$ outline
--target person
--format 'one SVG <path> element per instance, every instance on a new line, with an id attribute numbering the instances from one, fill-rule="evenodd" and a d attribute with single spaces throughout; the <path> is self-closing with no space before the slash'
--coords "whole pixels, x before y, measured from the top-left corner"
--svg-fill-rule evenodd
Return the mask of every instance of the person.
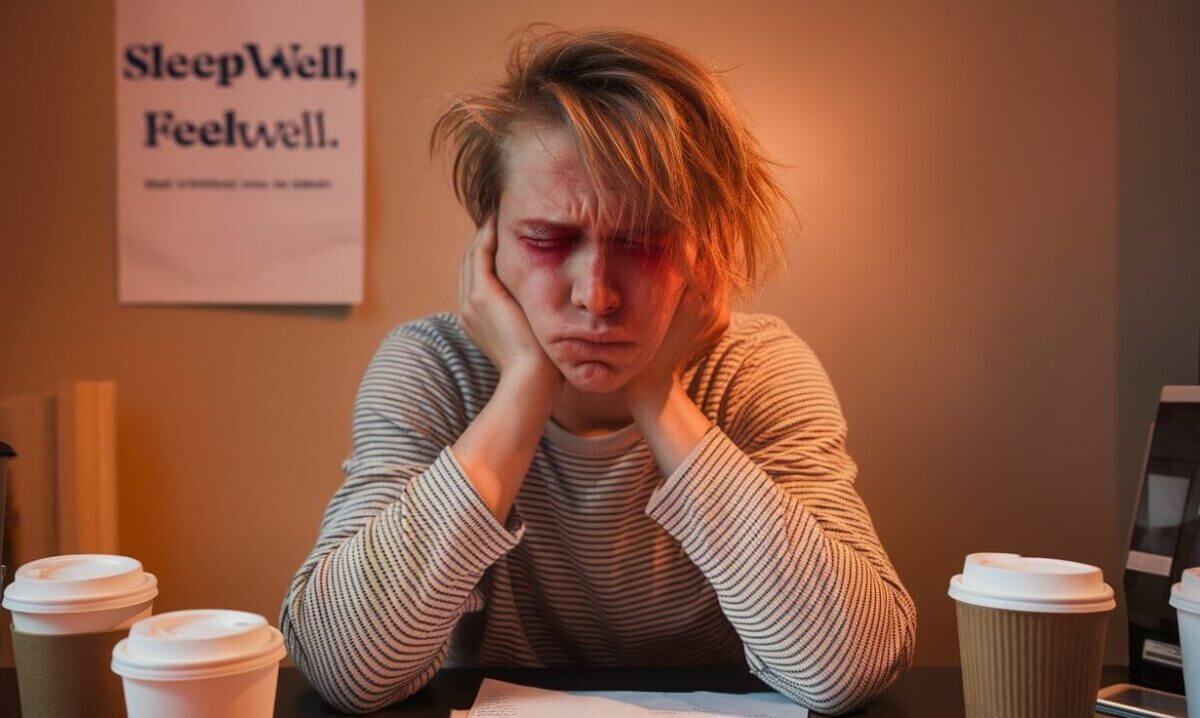
<path id="1" fill-rule="evenodd" d="M 385 335 L 359 386 L 353 417 L 353 454 L 341 465 L 346 479 L 328 503 L 315 545 L 288 588 L 279 621 L 290 656 L 324 699 L 345 712 L 370 712 L 414 694 L 443 666 L 736 666 L 801 704 L 834 715 L 854 709 L 881 692 L 912 665 L 917 613 L 854 487 L 858 468 L 845 447 L 847 426 L 831 383 L 813 349 L 775 315 L 731 310 L 784 262 L 787 199 L 716 74 L 677 47 L 650 34 L 616 28 L 571 31 L 530 26 L 515 34 L 503 83 L 457 96 L 434 125 L 430 153 L 454 144 L 454 190 L 478 228 L 460 266 L 458 308 L 402 323 Z"/>

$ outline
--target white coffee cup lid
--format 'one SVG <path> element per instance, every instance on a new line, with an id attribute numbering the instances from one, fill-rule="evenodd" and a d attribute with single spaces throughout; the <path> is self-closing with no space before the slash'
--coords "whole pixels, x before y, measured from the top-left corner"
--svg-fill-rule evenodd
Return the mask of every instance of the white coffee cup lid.
<path id="1" fill-rule="evenodd" d="M 1195 613 L 1200 613 L 1200 567 L 1193 567 L 1183 571 L 1181 575 L 1181 581 L 1176 583 L 1172 587 L 1169 604 L 1173 607 Z"/>
<path id="2" fill-rule="evenodd" d="M 141 562 L 131 557 L 105 554 L 71 554 L 47 557 L 24 564 L 15 572 L 13 581 L 4 592 L 2 606 L 12 611 L 27 613 L 77 613 L 119 608 L 153 599 L 158 593 L 156 576 L 144 571 Z"/>
<path id="3" fill-rule="evenodd" d="M 260 615 L 243 611 L 219 609 L 191 609 L 163 613 L 148 617 L 133 624 L 127 637 L 118 642 L 113 649 L 112 670 L 121 676 L 149 680 L 188 680 L 221 676 L 250 671 L 280 661 L 286 654 L 282 634 Z"/>
<path id="4" fill-rule="evenodd" d="M 1027 557 L 1011 553 L 972 553 L 965 558 L 963 574 L 955 575 L 950 582 L 949 595 L 956 600 L 976 605 L 1010 610 L 1052 613 L 1087 613 L 1110 610 L 1116 606 L 1113 589 L 1103 581 L 1102 571 L 1097 567 L 1082 563 L 1051 558 Z"/>

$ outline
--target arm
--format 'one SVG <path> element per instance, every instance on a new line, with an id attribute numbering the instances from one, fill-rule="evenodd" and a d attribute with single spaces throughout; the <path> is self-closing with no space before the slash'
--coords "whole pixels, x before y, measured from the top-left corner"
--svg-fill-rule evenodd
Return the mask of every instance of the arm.
<path id="1" fill-rule="evenodd" d="M 481 579 L 488 567 L 520 541 L 525 527 L 517 511 L 502 526 L 450 446 L 467 419 L 453 377 L 436 351 L 423 340 L 401 329 L 389 334 L 371 361 L 357 394 L 354 415 L 354 453 L 342 466 L 346 479 L 330 501 L 322 520 L 316 545 L 293 578 L 278 620 L 291 657 L 324 699 L 344 712 L 368 712 L 405 698 L 424 686 L 448 656 L 450 634 L 462 614 L 482 609 L 486 595 Z"/>
<path id="2" fill-rule="evenodd" d="M 725 614 L 742 638 L 751 672 L 785 695 L 813 709 L 836 714 L 858 707 L 878 694 L 911 666 L 915 647 L 916 609 L 879 541 L 865 505 L 853 487 L 858 468 L 844 448 L 846 425 L 829 379 L 808 345 L 783 327 L 767 334 L 730 384 L 731 418 L 724 429 L 711 423 L 680 388 L 668 391 L 656 409 L 643 409 L 642 431 L 666 478 L 652 496 L 645 511 L 675 537 L 712 584 Z"/>
<path id="3" fill-rule="evenodd" d="M 516 367 L 501 376 L 496 390 L 486 406 L 454 444 L 453 453 L 487 506 L 501 523 L 506 520 L 530 466 L 543 429 L 553 410 L 557 389 L 540 378 L 535 371 L 525 372 L 522 367 Z"/>

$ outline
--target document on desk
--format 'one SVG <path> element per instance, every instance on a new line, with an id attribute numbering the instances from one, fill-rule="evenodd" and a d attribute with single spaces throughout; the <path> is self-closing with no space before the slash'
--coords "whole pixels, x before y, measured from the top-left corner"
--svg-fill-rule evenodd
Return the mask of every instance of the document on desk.
<path id="1" fill-rule="evenodd" d="M 485 678 L 467 718 L 560 718 L 566 714 L 576 718 L 718 718 L 731 717 L 772 718 L 807 718 L 808 710 L 775 691 L 742 694 L 709 692 L 589 691 L 563 691 L 549 690 Z"/>

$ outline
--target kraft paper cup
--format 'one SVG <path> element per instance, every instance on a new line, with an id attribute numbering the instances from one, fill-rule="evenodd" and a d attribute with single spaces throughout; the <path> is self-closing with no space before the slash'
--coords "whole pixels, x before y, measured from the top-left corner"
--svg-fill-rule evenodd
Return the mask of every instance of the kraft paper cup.
<path id="1" fill-rule="evenodd" d="M 143 571 L 141 563 L 130 557 L 100 554 L 75 554 L 42 558 L 19 567 L 4 594 L 2 605 L 13 613 L 11 629 L 22 713 L 25 717 L 80 715 L 103 717 L 124 715 L 121 681 L 106 670 L 112 649 L 135 620 L 150 615 L 157 588 L 155 575 Z"/>
<path id="2" fill-rule="evenodd" d="M 965 558 L 963 573 L 951 578 L 949 593 L 956 603 L 966 718 L 1092 718 L 1100 680 L 1105 633 L 1110 612 L 1116 606 L 1112 588 L 1104 583 L 1101 570 L 1091 565 L 1057 559 L 1028 557 L 1010 553 L 972 553 Z"/>
<path id="3" fill-rule="evenodd" d="M 111 670 L 123 679 L 125 702 L 129 718 L 168 716 L 183 718 L 268 718 L 273 715 L 279 663 L 286 654 L 282 634 L 259 615 L 242 611 L 215 609 L 195 609 L 162 613 L 139 621 L 130 628 L 128 636 L 112 649 Z"/>
<path id="4" fill-rule="evenodd" d="M 1185 694 L 1194 697 L 1200 694 L 1200 566 L 1183 571 L 1180 582 L 1173 584 L 1169 604 L 1177 610 L 1177 615 L 1183 662 Z M 1200 699 L 1187 701 L 1188 718 L 1200 718 Z"/>

